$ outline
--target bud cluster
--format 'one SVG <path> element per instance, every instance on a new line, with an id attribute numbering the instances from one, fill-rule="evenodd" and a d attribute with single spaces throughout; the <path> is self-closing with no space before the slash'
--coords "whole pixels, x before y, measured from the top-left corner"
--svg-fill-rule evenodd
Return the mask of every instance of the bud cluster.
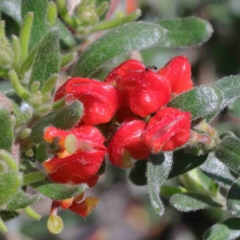
<path id="1" fill-rule="evenodd" d="M 190 138 L 191 114 L 167 106 L 171 99 L 177 95 L 189 90 L 193 87 L 191 79 L 191 67 L 186 56 L 177 56 L 172 59 L 162 68 L 155 72 L 156 67 L 147 67 L 139 61 L 131 59 L 124 62 L 112 70 L 103 82 L 87 78 L 74 77 L 69 79 L 57 90 L 54 100 L 66 99 L 66 105 L 75 100 L 81 101 L 84 107 L 83 116 L 75 127 L 70 130 L 61 130 L 51 126 L 45 129 L 44 140 L 50 143 L 56 142 L 59 148 L 54 157 L 45 161 L 43 165 L 52 181 L 59 183 L 74 185 L 84 183 L 91 187 L 97 183 L 104 159 L 107 155 L 112 164 L 122 168 L 133 167 L 132 160 L 146 160 L 150 154 L 156 154 L 162 151 L 172 151 L 186 144 Z M 86 198 L 82 195 L 60 201 L 53 201 L 52 211 L 59 207 L 73 211 L 84 217 L 88 215 L 98 202 L 97 198 L 91 197 Z"/>

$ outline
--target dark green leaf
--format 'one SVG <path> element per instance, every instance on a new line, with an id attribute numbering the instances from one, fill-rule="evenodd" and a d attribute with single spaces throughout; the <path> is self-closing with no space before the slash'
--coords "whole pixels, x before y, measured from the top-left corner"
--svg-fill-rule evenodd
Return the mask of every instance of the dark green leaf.
<path id="1" fill-rule="evenodd" d="M 109 60 L 116 56 L 127 53 L 134 50 L 140 50 L 145 49 L 151 47 L 159 42 L 162 38 L 164 34 L 163 29 L 159 25 L 145 22 L 134 22 L 125 24 L 110 31 L 96 41 L 88 47 L 80 57 L 73 74 L 75 76 L 87 77 L 94 73 L 99 67 Z"/>
<path id="2" fill-rule="evenodd" d="M 6 172 L 0 173 L 0 206 L 6 203 L 18 190 L 21 187 L 22 183 L 22 176 L 19 172 L 13 171 L 8 171 L 10 172 Z"/>
<path id="3" fill-rule="evenodd" d="M 131 169 L 129 177 L 132 182 L 136 185 L 142 186 L 147 184 L 147 179 L 146 175 L 147 169 L 147 161 L 145 160 L 141 160 L 143 161 L 136 161 L 134 168 Z"/>
<path id="4" fill-rule="evenodd" d="M 201 165 L 207 159 L 207 155 L 204 155 L 196 156 L 189 153 L 186 153 L 184 149 L 179 150 L 175 151 L 174 150 L 173 159 L 173 164 L 172 169 L 169 175 L 169 178 L 172 178 L 178 176 L 195 168 Z"/>
<path id="5" fill-rule="evenodd" d="M 31 33 L 30 44 L 30 48 L 32 49 L 38 43 L 39 43 L 48 30 L 48 26 L 46 17 L 47 9 L 47 0 L 22 0 L 22 7 L 21 12 L 22 18 L 23 20 L 28 12 L 33 12 L 34 14 L 34 19 Z"/>
<path id="6" fill-rule="evenodd" d="M 20 13 L 21 7 L 21 0 L 0 0 L 0 11 L 13 18 L 16 22 L 20 23 L 21 21 L 21 11 Z"/>
<path id="7" fill-rule="evenodd" d="M 86 188 L 86 184 L 83 184 L 76 186 L 60 184 L 51 183 L 44 181 L 30 185 L 33 187 L 41 193 L 55 200 L 61 200 L 75 196 L 80 194 L 83 193 Z"/>
<path id="8" fill-rule="evenodd" d="M 17 217 L 19 214 L 19 212 L 12 211 L 2 210 L 0 212 L 0 218 L 5 222 Z"/>
<path id="9" fill-rule="evenodd" d="M 60 129 L 65 130 L 72 128 L 78 121 L 82 115 L 83 111 L 83 107 L 81 103 L 79 101 L 75 101 L 70 105 L 62 108 L 52 112 L 39 119 L 34 125 L 29 139 L 35 143 L 39 143 L 44 140 L 43 139 L 44 129 L 48 126 L 55 126 L 55 127 Z"/>
<path id="10" fill-rule="evenodd" d="M 200 45 L 208 40 L 211 36 L 213 32 L 213 31 L 212 27 L 210 23 L 202 19 L 194 17 L 188 17 L 186 18 L 178 18 L 167 20 L 160 21 L 160 26 L 161 26 L 166 30 L 166 34 L 164 38 L 159 44 L 158 46 L 165 47 L 174 48 L 185 47 L 189 47 L 193 46 Z"/>
<path id="11" fill-rule="evenodd" d="M 213 226 L 204 233 L 203 238 L 205 240 L 235 240 L 239 238 L 240 236 L 240 218 L 231 218 L 219 223 L 218 223 Z"/>
<path id="12" fill-rule="evenodd" d="M 217 88 L 215 87 L 205 86 L 201 86 L 193 89 L 189 91 L 179 95 L 171 101 L 168 105 L 170 107 L 177 108 L 184 111 L 189 111 L 192 115 L 192 119 L 196 119 L 196 118 L 208 116 L 210 114 L 216 111 L 220 107 L 223 100 L 223 95 L 221 91 Z"/>
<path id="13" fill-rule="evenodd" d="M 147 165 L 147 175 L 148 189 L 149 197 L 151 201 L 151 204 L 155 210 L 161 216 L 164 212 L 164 207 L 160 198 L 160 188 L 161 186 L 168 176 L 172 166 L 172 153 L 160 153 L 156 155 L 150 155 Z"/>
<path id="14" fill-rule="evenodd" d="M 57 26 L 59 27 L 60 37 L 60 42 L 62 47 L 67 49 L 73 47 L 76 43 L 76 42 L 72 34 L 68 29 L 62 22 L 60 19 L 57 19 Z"/>
<path id="15" fill-rule="evenodd" d="M 232 170 L 235 172 L 239 172 L 240 170 L 240 139 L 233 137 L 225 137 L 220 143 L 216 150 L 216 157 L 225 164 Z"/>
<path id="16" fill-rule="evenodd" d="M 232 213 L 233 214 L 237 214 L 235 215 L 240 216 L 240 178 L 238 179 L 237 179 L 230 189 L 228 193 L 227 200 L 227 207 Z"/>
<path id="17" fill-rule="evenodd" d="M 10 112 L 7 109 L 3 108 L 0 107 L 0 144 L 0 149 L 4 149 L 10 152 L 11 152 L 13 142 L 14 138 L 13 130 L 12 128 L 12 124 L 10 116 Z"/>
<path id="18" fill-rule="evenodd" d="M 40 82 L 41 86 L 42 86 L 47 79 L 53 74 L 58 73 L 60 68 L 60 56 L 59 35 L 59 29 L 55 27 L 49 30 L 42 40 L 39 46 L 33 63 L 31 76 L 30 79 L 30 87 L 33 82 L 38 81 Z"/>
<path id="19" fill-rule="evenodd" d="M 181 193 L 173 195 L 170 200 L 171 205 L 173 205 L 177 210 L 185 212 L 194 211 L 202 209 L 213 208 L 218 208 L 222 207 L 222 205 L 214 201 L 210 197 L 202 195 L 198 193 L 192 193 L 188 192 L 190 193 Z"/>
<path id="20" fill-rule="evenodd" d="M 200 167 L 203 172 L 209 177 L 215 181 L 215 182 L 221 186 L 229 189 L 236 179 L 237 175 L 228 168 L 227 166 L 214 156 L 214 154 L 209 154 L 209 155 L 206 161 Z"/>
<path id="21" fill-rule="evenodd" d="M 6 208 L 6 210 L 13 211 L 20 209 L 22 209 L 42 199 L 42 197 L 38 194 L 31 195 L 26 193 L 21 190 L 20 190 L 12 196 L 8 202 Z"/>

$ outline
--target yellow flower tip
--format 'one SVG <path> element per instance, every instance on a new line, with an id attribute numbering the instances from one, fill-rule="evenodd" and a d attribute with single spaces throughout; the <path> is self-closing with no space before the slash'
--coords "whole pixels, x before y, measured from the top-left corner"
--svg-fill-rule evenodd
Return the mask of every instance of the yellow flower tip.
<path id="1" fill-rule="evenodd" d="M 68 209 L 72 204 L 74 198 L 66 198 L 68 199 L 60 200 L 59 203 L 61 207 L 61 208 L 66 209 Z"/>
<path id="2" fill-rule="evenodd" d="M 89 215 L 91 212 L 97 205 L 99 201 L 99 199 L 95 197 L 87 197 L 85 200 L 85 202 L 87 206 L 87 211 L 86 215 Z"/>
<path id="3" fill-rule="evenodd" d="M 58 234 L 62 231 L 64 226 L 61 217 L 60 217 L 56 215 L 51 215 L 48 219 L 47 226 L 49 231 L 54 234 Z"/>

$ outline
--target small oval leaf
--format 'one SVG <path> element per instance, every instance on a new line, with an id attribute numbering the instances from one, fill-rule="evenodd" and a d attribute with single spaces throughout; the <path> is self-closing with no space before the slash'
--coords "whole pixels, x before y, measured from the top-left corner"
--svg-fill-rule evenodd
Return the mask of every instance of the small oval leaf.
<path id="1" fill-rule="evenodd" d="M 177 108 L 183 111 L 187 111 L 192 113 L 192 119 L 196 119 L 196 118 L 208 116 L 210 114 L 214 112 L 220 107 L 223 100 L 223 95 L 221 91 L 217 88 L 215 87 L 205 86 L 201 86 L 193 89 L 184 93 L 179 95 L 171 101 L 168 105 L 170 107 Z"/>
<path id="2" fill-rule="evenodd" d="M 19 172 L 13 171 L 8 171 L 10 172 L 6 172 L 0 173 L 0 206 L 6 203 L 18 190 L 21 187 L 22 183 L 22 176 Z"/>
<path id="3" fill-rule="evenodd" d="M 10 116 L 10 112 L 7 109 L 3 108 L 0 107 L 0 134 L 0 149 L 4 149 L 9 152 L 11 152 L 13 142 L 14 138 L 13 130 L 12 128 L 12 124 Z"/>
<path id="4" fill-rule="evenodd" d="M 227 197 L 227 208 L 235 215 L 240 216 L 240 178 L 238 178 L 232 186 L 229 191 Z"/>
<path id="5" fill-rule="evenodd" d="M 225 164 L 232 170 L 235 172 L 240 172 L 240 139 L 239 139 L 235 137 L 225 137 L 220 143 L 217 148 L 216 151 L 216 157 Z"/>
<path id="6" fill-rule="evenodd" d="M 172 178 L 178 176 L 191 170 L 201 165 L 207 159 L 207 155 L 203 155 L 197 156 L 187 153 L 186 153 L 184 149 L 179 150 L 173 152 L 173 164 L 172 169 L 170 173 L 168 178 Z"/>
<path id="7" fill-rule="evenodd" d="M 30 185 L 34 188 L 41 193 L 55 200 L 61 200 L 75 196 L 80 194 L 83 193 L 87 186 L 86 184 L 76 185 L 78 186 L 67 185 L 61 184 L 49 183 L 45 181 L 43 181 Z"/>
<path id="8" fill-rule="evenodd" d="M 73 75 L 76 76 L 87 77 L 94 73 L 99 67 L 109 60 L 116 56 L 135 50 L 140 50 L 145 49 L 151 47 L 156 44 L 160 41 L 164 34 L 164 29 L 157 24 L 143 22 L 134 22 L 125 24 L 110 31 L 96 41 L 87 48 L 80 57 L 78 62 L 74 70 Z"/>
<path id="9" fill-rule="evenodd" d="M 212 200 L 212 198 L 198 193 L 192 193 L 188 192 L 190 193 L 181 193 L 173 195 L 170 200 L 171 205 L 175 207 L 178 210 L 184 212 L 194 211 L 203 209 L 214 208 L 220 208 L 223 206 L 222 205 Z"/>
<path id="10" fill-rule="evenodd" d="M 6 210 L 13 211 L 20 209 L 22 209 L 42 199 L 42 197 L 38 194 L 31 195 L 26 193 L 21 190 L 20 190 L 14 194 L 10 199 L 7 204 L 6 209 Z"/>
<path id="11" fill-rule="evenodd" d="M 219 223 L 218 223 L 213 226 L 204 233 L 203 238 L 205 240 L 234 240 L 239 238 L 240 236 L 240 218 L 231 218 Z"/>
<path id="12" fill-rule="evenodd" d="M 210 153 L 207 159 L 200 167 L 201 170 L 209 177 L 215 181 L 219 185 L 228 189 L 230 188 L 236 179 L 237 177 L 237 175 L 233 172 L 223 163 L 212 154 Z"/>
<path id="13" fill-rule="evenodd" d="M 32 70 L 29 85 L 31 86 L 35 81 L 39 81 L 41 85 L 39 86 L 43 86 L 44 82 L 53 74 L 58 74 L 60 67 L 60 56 L 59 35 L 59 29 L 55 27 L 49 30 L 44 37 L 38 47 L 38 49 L 33 62 Z"/>
<path id="14" fill-rule="evenodd" d="M 189 17 L 185 18 L 178 18 L 167 20 L 160 21 L 159 24 L 165 29 L 166 33 L 164 39 L 160 42 L 158 46 L 163 47 L 175 48 L 190 47 L 200 45 L 207 41 L 211 36 L 213 32 L 213 31 L 212 27 L 210 23 L 202 19 L 194 17 Z"/>
<path id="15" fill-rule="evenodd" d="M 160 190 L 161 186 L 168 176 L 172 166 L 172 153 L 168 153 L 164 152 L 166 153 L 161 153 L 154 155 L 150 155 L 150 156 L 147 163 L 147 173 L 148 191 L 151 204 L 155 211 L 161 216 L 164 212 L 164 207 L 160 198 Z"/>
<path id="16" fill-rule="evenodd" d="M 60 129 L 65 130 L 72 128 L 79 120 L 82 115 L 83 109 L 83 105 L 78 101 L 74 101 L 68 106 L 62 108 L 55 111 L 51 112 L 38 120 L 34 125 L 30 136 L 30 140 L 35 143 L 39 143 L 45 139 L 43 139 L 44 129 L 48 126 L 55 126 L 55 127 Z"/>

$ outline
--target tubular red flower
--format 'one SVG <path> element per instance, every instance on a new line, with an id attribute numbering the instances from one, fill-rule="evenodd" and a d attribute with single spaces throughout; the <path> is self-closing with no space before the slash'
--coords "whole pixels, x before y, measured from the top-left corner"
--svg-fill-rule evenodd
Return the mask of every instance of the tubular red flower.
<path id="1" fill-rule="evenodd" d="M 115 165 L 124 168 L 131 167 L 132 165 L 131 166 L 130 156 L 138 160 L 146 159 L 149 156 L 150 152 L 148 148 L 144 142 L 142 141 L 141 136 L 142 132 L 145 130 L 146 124 L 144 121 L 138 120 L 134 120 L 132 121 L 123 123 L 117 131 L 112 138 L 108 149 L 109 155 L 109 159 L 113 165 Z"/>
<path id="2" fill-rule="evenodd" d="M 172 93 L 177 94 L 187 91 L 193 88 L 193 84 L 191 78 L 191 66 L 188 60 L 185 56 L 179 56 L 172 58 L 165 66 L 165 67 L 158 70 L 158 74 L 166 79 L 170 84 Z"/>
<path id="3" fill-rule="evenodd" d="M 178 147 L 182 146 L 189 140 L 190 136 L 191 118 L 191 114 L 188 112 L 183 112 L 177 109 L 171 108 L 165 108 L 158 111 L 155 116 L 151 118 L 145 131 L 142 135 L 142 139 L 151 150 L 151 152 L 155 154 L 161 151 L 172 151 Z"/>
<path id="4" fill-rule="evenodd" d="M 110 121 L 121 104 L 121 96 L 117 89 L 110 84 L 91 79 L 75 77 L 70 79 L 64 84 L 59 88 L 55 95 L 55 101 L 60 99 L 65 96 L 67 97 L 67 101 L 69 102 L 76 99 L 80 100 L 84 106 L 84 114 L 82 118 L 83 122 L 90 125 L 96 125 L 102 123 L 106 123 Z"/>
<path id="5" fill-rule="evenodd" d="M 85 182 L 90 186 L 95 185 L 98 179 L 97 173 L 102 163 L 107 150 L 103 143 L 105 139 L 101 134 L 99 130 L 92 126 L 85 125 L 68 131 L 56 129 L 55 127 L 48 127 L 45 131 L 44 138 L 51 142 L 56 136 L 60 139 L 58 143 L 62 148 L 60 152 L 55 156 L 51 159 L 44 162 L 43 165 L 48 173 L 50 178 L 55 182 L 64 183 L 68 183 L 77 184 Z M 66 141 L 66 139 L 70 136 L 74 136 L 68 144 Z M 74 152 L 69 153 L 69 148 Z M 71 147 L 66 146 L 70 145 Z"/>
<path id="6" fill-rule="evenodd" d="M 123 97 L 123 106 L 130 106 L 133 113 L 142 117 L 145 117 L 152 113 L 156 111 L 169 102 L 170 98 L 170 87 L 169 82 L 165 80 L 165 78 L 147 68 L 141 63 L 135 60 L 128 60 L 123 63 L 117 67 L 113 69 L 107 77 L 105 81 L 114 85 L 119 90 Z"/>

